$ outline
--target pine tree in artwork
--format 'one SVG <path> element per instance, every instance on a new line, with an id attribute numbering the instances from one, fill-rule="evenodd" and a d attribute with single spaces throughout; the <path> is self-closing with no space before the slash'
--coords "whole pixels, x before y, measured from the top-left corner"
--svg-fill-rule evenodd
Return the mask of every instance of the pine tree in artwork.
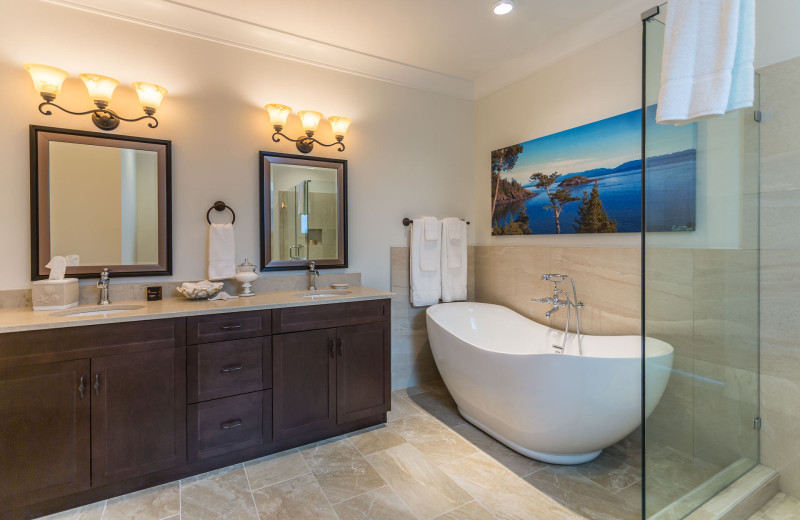
<path id="1" fill-rule="evenodd" d="M 617 232 L 617 223 L 616 219 L 612 221 L 606 212 L 600 199 L 599 188 L 596 180 L 590 194 L 585 190 L 581 199 L 581 203 L 577 210 L 578 215 L 575 219 L 574 230 L 578 233 L 600 233 Z"/>

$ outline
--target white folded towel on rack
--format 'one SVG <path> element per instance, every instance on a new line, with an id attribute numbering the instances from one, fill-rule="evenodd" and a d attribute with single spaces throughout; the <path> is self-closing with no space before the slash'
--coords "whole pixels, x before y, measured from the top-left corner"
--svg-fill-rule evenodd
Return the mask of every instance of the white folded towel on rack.
<path id="1" fill-rule="evenodd" d="M 208 280 L 220 280 L 233 278 L 235 274 L 235 248 L 233 224 L 229 223 L 227 224 L 211 224 L 209 228 L 208 251 Z"/>
<path id="2" fill-rule="evenodd" d="M 441 298 L 443 302 L 467 300 L 467 267 L 466 222 L 458 218 L 445 218 L 444 222 L 442 238 L 441 269 L 441 281 L 442 285 Z"/>
<path id="3" fill-rule="evenodd" d="M 740 108 L 753 106 L 754 97 L 755 0 L 670 0 L 665 25 L 665 35 L 662 62 L 661 82 L 656 119 L 659 124 L 687 123 Z"/>
<path id="4" fill-rule="evenodd" d="M 423 219 L 414 219 L 409 229 L 410 261 L 409 265 L 410 273 L 410 303 L 416 307 L 438 304 L 441 295 L 441 273 L 440 269 L 441 255 L 441 240 L 433 241 L 424 239 L 425 227 Z M 423 263 L 430 264 L 433 260 L 432 256 L 436 258 L 431 270 L 427 264 L 428 269 L 423 269 Z"/>
<path id="5" fill-rule="evenodd" d="M 437 218 L 433 217 L 421 217 L 424 222 L 424 239 L 427 241 L 436 241 L 440 240 L 441 231 L 442 223 Z"/>

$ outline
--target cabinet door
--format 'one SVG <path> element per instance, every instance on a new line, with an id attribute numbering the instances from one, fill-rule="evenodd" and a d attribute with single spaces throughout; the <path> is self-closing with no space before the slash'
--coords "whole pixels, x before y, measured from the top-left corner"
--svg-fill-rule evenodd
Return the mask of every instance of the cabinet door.
<path id="1" fill-rule="evenodd" d="M 92 437 L 92 486 L 101 485 L 142 475 L 176 466 L 186 461 L 186 360 L 185 347 L 95 358 L 91 359 Z"/>
<path id="2" fill-rule="evenodd" d="M 324 329 L 311 331 L 273 336 L 273 432 L 276 440 L 328 428 L 335 423 L 335 347 L 336 329 Z"/>
<path id="3" fill-rule="evenodd" d="M 8 509 L 87 489 L 90 484 L 90 429 L 89 360 L 78 360 L 65 362 L 0 369 L 0 476 L 0 509 Z M 81 391 L 81 377 L 85 388 Z"/>
<path id="4" fill-rule="evenodd" d="M 390 407 L 390 328 L 389 321 L 337 328 L 337 423 L 343 423 L 387 412 Z"/>

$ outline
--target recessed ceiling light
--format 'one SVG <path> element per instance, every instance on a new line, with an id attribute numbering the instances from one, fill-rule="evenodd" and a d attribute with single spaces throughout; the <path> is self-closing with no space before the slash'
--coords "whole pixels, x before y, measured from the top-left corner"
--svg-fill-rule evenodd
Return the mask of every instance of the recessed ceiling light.
<path id="1" fill-rule="evenodd" d="M 492 10 L 495 14 L 499 15 L 503 15 L 508 13 L 513 10 L 514 4 L 512 0 L 497 0 L 492 6 Z"/>

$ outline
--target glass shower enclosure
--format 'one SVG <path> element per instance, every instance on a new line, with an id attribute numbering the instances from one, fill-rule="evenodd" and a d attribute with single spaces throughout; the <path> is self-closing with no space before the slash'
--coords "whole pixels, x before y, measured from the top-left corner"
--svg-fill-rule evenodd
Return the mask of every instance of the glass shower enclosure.
<path id="1" fill-rule="evenodd" d="M 644 518 L 683 518 L 749 470 L 758 462 L 759 344 L 759 183 L 757 106 L 684 126 L 656 125 L 655 120 L 667 4 L 644 22 L 643 119 L 643 337 L 664 340 L 674 348 L 672 368 L 654 367 L 671 373 L 659 404 L 644 421 Z M 644 401 L 648 400 L 647 376 L 645 372 Z"/>

